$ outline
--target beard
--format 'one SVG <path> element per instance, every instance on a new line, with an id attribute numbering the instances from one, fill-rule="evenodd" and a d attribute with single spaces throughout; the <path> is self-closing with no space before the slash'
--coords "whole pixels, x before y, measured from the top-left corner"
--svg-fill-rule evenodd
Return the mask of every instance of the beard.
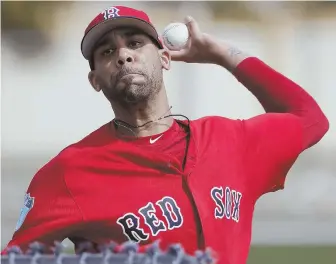
<path id="1" fill-rule="evenodd" d="M 163 80 L 162 75 L 162 70 L 157 68 L 153 66 L 153 68 L 146 71 L 138 69 L 134 69 L 123 67 L 117 74 L 111 75 L 108 81 L 100 80 L 100 84 L 103 92 L 105 96 L 110 102 L 115 101 L 122 104 L 136 104 L 142 102 L 148 101 L 150 98 L 155 96 L 161 89 Z"/>

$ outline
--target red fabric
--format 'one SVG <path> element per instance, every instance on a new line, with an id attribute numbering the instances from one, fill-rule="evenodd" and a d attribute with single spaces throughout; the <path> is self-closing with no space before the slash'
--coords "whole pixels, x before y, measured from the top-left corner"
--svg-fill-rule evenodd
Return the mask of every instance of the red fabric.
<path id="1" fill-rule="evenodd" d="M 303 148 L 305 149 L 317 143 L 323 136 L 329 128 L 328 120 L 314 99 L 301 87 L 289 79 L 273 69 L 257 58 L 252 57 L 245 60 L 239 65 L 234 73 L 238 80 L 254 94 L 262 105 L 267 113 L 289 113 L 294 116 L 298 117 L 303 127 Z"/>
<path id="2" fill-rule="evenodd" d="M 14 235 L 9 245 L 19 245 L 25 248 L 29 242 L 36 240 L 49 244 L 53 241 L 69 237 L 75 241 L 88 240 L 98 244 L 111 240 L 122 242 L 127 240 L 127 234 L 131 234 L 144 245 L 160 239 L 164 248 L 171 243 L 181 242 L 188 253 L 192 253 L 198 248 L 210 247 L 218 254 L 219 264 L 246 264 L 250 244 L 252 220 L 255 203 L 262 194 L 283 188 L 285 176 L 300 153 L 306 148 L 319 141 L 328 129 L 328 122 L 314 100 L 298 86 L 274 71 L 257 59 L 251 58 L 239 65 L 235 73 L 238 79 L 254 93 L 269 113 L 245 120 L 233 120 L 221 117 L 207 117 L 192 121 L 190 126 L 191 136 L 186 168 L 182 172 L 181 161 L 184 135 L 175 124 L 151 147 L 147 137 L 136 142 L 117 138 L 114 130 L 108 124 L 102 127 L 81 141 L 65 149 L 35 175 L 27 191 L 35 200 L 34 206 L 27 216 L 22 226 Z M 150 229 L 150 225 L 162 228 L 157 234 Z M 139 225 L 137 230 L 128 228 L 138 221 Z"/>
<path id="3" fill-rule="evenodd" d="M 105 9 L 107 10 L 107 15 L 110 15 L 110 17 L 104 17 L 105 13 L 105 12 L 100 13 L 93 19 L 85 30 L 85 34 L 94 27 L 99 24 L 103 22 L 107 19 L 113 18 L 116 17 L 132 17 L 137 19 L 142 20 L 152 25 L 152 23 L 149 18 L 148 16 L 145 12 L 128 7 L 124 6 L 114 6 L 110 8 Z M 113 12 L 109 13 L 108 14 L 109 9 Z"/>
<path id="4" fill-rule="evenodd" d="M 238 80 L 253 93 L 262 105 L 267 113 L 244 121 L 244 126 L 247 141 L 246 149 L 257 149 L 258 159 L 251 160 L 251 167 L 258 168 L 256 171 L 251 171 L 254 180 L 253 187 L 256 191 L 258 195 L 271 191 L 275 191 L 284 187 L 285 177 L 294 162 L 296 155 L 315 144 L 322 138 L 329 128 L 329 124 L 327 119 L 314 99 L 298 85 L 273 69 L 258 59 L 253 57 L 245 60 L 239 65 L 234 73 Z M 259 172 L 263 169 L 264 173 Z"/>

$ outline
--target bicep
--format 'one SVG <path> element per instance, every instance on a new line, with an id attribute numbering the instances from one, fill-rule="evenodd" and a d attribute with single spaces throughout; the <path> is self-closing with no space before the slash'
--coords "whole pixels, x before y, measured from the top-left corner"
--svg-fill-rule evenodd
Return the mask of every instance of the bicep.
<path id="1" fill-rule="evenodd" d="M 244 130 L 246 142 L 247 161 L 251 170 L 251 184 L 259 195 L 267 192 L 274 191 L 283 188 L 285 177 L 299 155 L 303 150 L 303 125 L 299 117 L 286 113 L 268 113 L 243 121 Z"/>

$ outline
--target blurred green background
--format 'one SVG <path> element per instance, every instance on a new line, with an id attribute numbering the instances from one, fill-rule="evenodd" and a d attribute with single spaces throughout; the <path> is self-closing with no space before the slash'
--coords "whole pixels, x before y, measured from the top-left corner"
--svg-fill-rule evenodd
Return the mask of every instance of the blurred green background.
<path id="1" fill-rule="evenodd" d="M 310 264 L 336 264 L 336 246 L 252 246 L 249 256 L 248 264 Z"/>

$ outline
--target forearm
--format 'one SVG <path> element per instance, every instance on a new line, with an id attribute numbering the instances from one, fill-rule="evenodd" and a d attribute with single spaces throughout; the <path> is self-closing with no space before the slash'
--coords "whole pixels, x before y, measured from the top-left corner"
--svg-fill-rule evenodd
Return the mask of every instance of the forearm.
<path id="1" fill-rule="evenodd" d="M 290 113 L 299 117 L 302 123 L 304 130 L 304 144 L 305 148 L 309 147 L 318 142 L 327 131 L 329 127 L 328 120 L 314 99 L 303 89 L 298 85 L 273 69 L 258 59 L 252 57 L 245 60 L 238 65 L 233 72 L 236 78 L 257 98 L 264 108 L 266 112 L 281 113 Z"/>
<path id="2" fill-rule="evenodd" d="M 210 54 L 212 54 L 211 59 L 213 63 L 223 67 L 229 71 L 232 72 L 235 70 L 238 65 L 246 59 L 252 56 L 248 54 L 239 49 L 234 46 L 230 45 L 225 42 L 218 40 L 211 36 L 208 36 L 209 40 L 209 44 Z"/>
<path id="3" fill-rule="evenodd" d="M 213 48 L 213 52 L 217 54 L 215 63 L 225 68 L 234 74 L 237 79 L 257 98 L 264 108 L 266 112 L 288 112 L 300 114 L 303 107 L 304 108 L 319 108 L 314 99 L 305 91 L 295 83 L 273 69 L 258 59 L 247 54 L 232 46 L 227 45 L 226 43 L 216 42 L 214 40 Z"/>
<path id="4" fill-rule="evenodd" d="M 317 111 L 322 114 L 322 112 L 315 101 L 305 90 L 295 83 L 270 67 L 257 58 L 252 57 L 245 60 L 238 65 L 233 72 L 234 76 L 257 98 L 264 108 L 266 112 L 274 112 L 281 113 L 286 112 L 301 115 L 308 111 Z"/>
<path id="5" fill-rule="evenodd" d="M 299 117 L 302 123 L 304 130 L 304 143 L 305 147 L 309 147 L 319 141 L 329 128 L 329 124 L 327 119 L 314 99 L 303 89 L 298 85 L 270 67 L 258 59 L 247 54 L 234 47 L 222 42 L 213 39 L 211 47 L 212 54 L 217 54 L 213 56 L 214 63 L 219 65 L 230 71 L 258 100 L 264 108 L 266 112 L 281 113 L 290 113 Z"/>

